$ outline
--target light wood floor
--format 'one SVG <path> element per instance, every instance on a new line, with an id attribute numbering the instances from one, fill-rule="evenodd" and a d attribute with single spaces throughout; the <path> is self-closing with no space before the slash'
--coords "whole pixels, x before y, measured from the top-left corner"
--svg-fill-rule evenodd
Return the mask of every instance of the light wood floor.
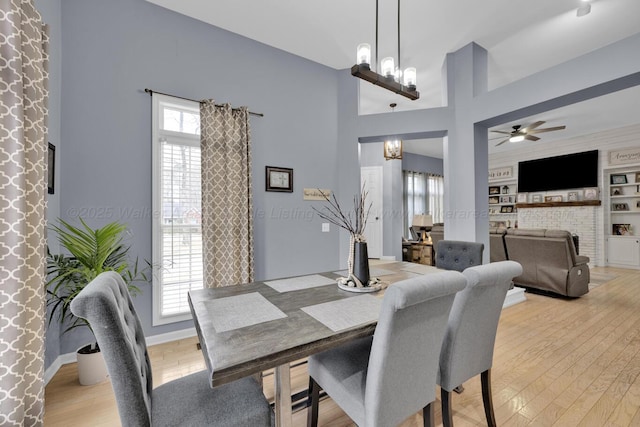
<path id="1" fill-rule="evenodd" d="M 587 295 L 572 301 L 527 293 L 527 301 L 503 310 L 498 330 L 492 371 L 493 393 L 497 423 L 501 426 L 640 426 L 640 271 L 606 268 L 592 268 L 592 277 L 607 282 L 594 288 Z M 93 386 L 79 386 L 74 363 L 62 367 L 46 388 L 45 426 L 118 426 L 119 420 L 112 390 L 109 382 Z M 195 338 L 150 347 L 154 379 L 156 385 L 204 368 L 204 363 Z M 483 413 L 479 377 L 464 383 L 465 391 L 459 395 L 453 393 L 454 423 L 457 427 L 486 425 Z M 354 425 L 329 398 L 321 401 L 320 426 L 349 426 Z M 302 365 L 292 370 L 293 389 L 302 390 L 307 386 L 306 366 Z M 294 426 L 306 425 L 306 409 L 294 413 Z M 270 399 L 273 395 L 272 376 L 266 375 L 264 383 L 265 393 Z M 421 415 L 415 415 L 403 423 L 404 427 L 422 425 Z M 436 412 L 436 422 L 441 424 L 439 408 Z"/>

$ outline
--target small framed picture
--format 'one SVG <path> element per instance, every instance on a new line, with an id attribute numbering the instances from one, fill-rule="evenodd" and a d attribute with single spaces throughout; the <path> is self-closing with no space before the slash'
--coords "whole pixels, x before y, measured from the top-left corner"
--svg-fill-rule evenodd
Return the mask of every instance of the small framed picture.
<path id="1" fill-rule="evenodd" d="M 527 203 L 527 193 L 518 193 L 517 196 L 517 202 L 520 203 Z"/>
<path id="2" fill-rule="evenodd" d="M 627 178 L 626 174 L 612 174 L 611 177 L 611 184 L 626 184 L 627 182 Z"/>
<path id="3" fill-rule="evenodd" d="M 532 203 L 541 203 L 543 199 L 541 194 L 536 194 L 532 195 Z"/>
<path id="4" fill-rule="evenodd" d="M 571 191 L 573 192 L 568 192 L 567 200 L 570 201 L 578 201 L 578 197 L 579 195 L 578 191 Z"/>
<path id="5" fill-rule="evenodd" d="M 500 194 L 500 187 L 498 186 L 490 186 L 489 189 L 489 195 Z"/>
<path id="6" fill-rule="evenodd" d="M 499 197 L 497 196 L 491 196 L 493 197 L 489 197 L 489 204 L 498 204 L 499 202 Z"/>
<path id="7" fill-rule="evenodd" d="M 626 203 L 614 203 L 612 206 L 612 210 L 615 211 L 625 211 L 629 210 L 628 204 Z"/>
<path id="8" fill-rule="evenodd" d="M 631 228 L 630 224 L 612 224 L 612 234 L 615 235 L 627 235 L 631 234 Z"/>
<path id="9" fill-rule="evenodd" d="M 512 213 L 514 208 L 512 205 L 503 205 L 505 206 L 501 206 L 500 213 Z"/>
<path id="10" fill-rule="evenodd" d="M 584 199 L 587 200 L 598 200 L 598 190 L 597 186 L 592 188 L 586 188 L 584 191 Z"/>
<path id="11" fill-rule="evenodd" d="M 500 203 L 511 203 L 510 196 L 501 196 L 500 199 Z"/>
<path id="12" fill-rule="evenodd" d="M 266 166 L 266 191 L 283 192 L 293 192 L 293 169 L 289 168 Z"/>
<path id="13" fill-rule="evenodd" d="M 47 172 L 47 180 L 48 194 L 54 194 L 55 190 L 55 186 L 54 182 L 55 178 L 55 153 L 56 149 L 54 145 L 48 142 L 48 149 Z"/>

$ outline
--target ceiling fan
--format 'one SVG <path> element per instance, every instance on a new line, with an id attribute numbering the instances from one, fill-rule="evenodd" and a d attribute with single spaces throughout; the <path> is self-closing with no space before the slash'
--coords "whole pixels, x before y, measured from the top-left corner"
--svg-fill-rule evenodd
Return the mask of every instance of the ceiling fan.
<path id="1" fill-rule="evenodd" d="M 516 125 L 512 126 L 513 130 L 512 131 L 494 130 L 492 132 L 504 134 L 509 136 L 495 145 L 498 146 L 508 141 L 513 142 L 519 142 L 525 140 L 536 141 L 541 138 L 534 136 L 534 134 L 560 130 L 567 128 L 563 125 L 559 126 L 539 129 L 539 126 L 543 125 L 546 121 L 538 121 L 524 128 L 520 125 Z"/>

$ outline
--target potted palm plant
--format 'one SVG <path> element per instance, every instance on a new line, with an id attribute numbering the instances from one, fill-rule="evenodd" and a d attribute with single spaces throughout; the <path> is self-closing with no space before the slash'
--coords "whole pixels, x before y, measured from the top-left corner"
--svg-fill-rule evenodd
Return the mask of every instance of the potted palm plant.
<path id="1" fill-rule="evenodd" d="M 47 305 L 52 308 L 49 317 L 49 325 L 55 320 L 60 321 L 63 333 L 82 327 L 92 328 L 86 320 L 73 315 L 70 309 L 71 303 L 77 294 L 90 282 L 101 273 L 107 271 L 116 271 L 123 277 L 132 296 L 141 292 L 134 282 L 147 281 L 147 273 L 152 266 L 147 262 L 146 268 L 138 269 L 138 258 L 131 262 L 129 258 L 130 247 L 123 242 L 127 226 L 116 221 L 99 228 L 93 229 L 80 219 L 81 225 L 77 227 L 60 219 L 60 225 L 49 227 L 57 234 L 58 242 L 69 254 L 55 254 L 47 253 L 47 279 L 46 283 Z M 98 346 L 95 340 L 77 350 L 79 379 L 81 384 L 90 385 L 103 381 L 108 375 Z"/>

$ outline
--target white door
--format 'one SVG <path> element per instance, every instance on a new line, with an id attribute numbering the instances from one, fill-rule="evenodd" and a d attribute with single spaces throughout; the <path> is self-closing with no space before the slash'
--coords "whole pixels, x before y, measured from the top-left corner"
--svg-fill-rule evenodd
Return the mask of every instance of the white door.
<path id="1" fill-rule="evenodd" d="M 371 167 L 361 167 L 361 185 L 367 193 L 366 207 L 371 203 L 371 208 L 364 234 L 367 241 L 368 258 L 379 258 L 383 255 L 382 251 L 383 239 L 383 220 L 382 216 L 383 198 L 383 170 L 382 166 L 375 166 Z"/>

